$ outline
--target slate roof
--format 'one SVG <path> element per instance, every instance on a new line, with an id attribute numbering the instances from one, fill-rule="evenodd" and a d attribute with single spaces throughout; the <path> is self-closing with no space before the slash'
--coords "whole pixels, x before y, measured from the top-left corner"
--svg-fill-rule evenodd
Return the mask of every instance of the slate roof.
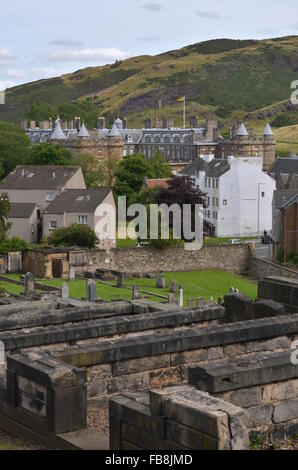
<path id="1" fill-rule="evenodd" d="M 267 123 L 266 127 L 265 127 L 263 135 L 266 136 L 270 136 L 274 135 L 270 125 L 271 124 Z"/>
<path id="2" fill-rule="evenodd" d="M 297 190 L 297 194 L 287 201 L 282 207 L 285 208 L 291 207 L 294 204 L 298 204 L 298 192 Z"/>
<path id="3" fill-rule="evenodd" d="M 275 174 L 277 177 L 278 173 L 279 173 L 288 175 L 293 173 L 298 175 L 298 157 L 292 157 L 286 158 L 278 157 L 275 161 L 271 167 L 269 171 L 270 174 Z"/>
<path id="4" fill-rule="evenodd" d="M 248 132 L 244 124 L 245 123 L 242 123 L 239 128 L 237 132 L 237 135 L 240 136 L 248 136 Z"/>
<path id="5" fill-rule="evenodd" d="M 65 136 L 64 131 L 63 133 L 61 126 L 60 121 L 58 118 L 55 123 L 55 127 L 53 132 L 51 135 L 50 140 L 65 140 Z"/>
<path id="6" fill-rule="evenodd" d="M 11 218 L 22 218 L 27 219 L 25 218 L 30 218 L 34 210 L 37 205 L 36 203 L 11 203 L 8 217 Z"/>
<path id="7" fill-rule="evenodd" d="M 72 189 L 64 191 L 61 195 L 57 196 L 55 200 L 47 207 L 46 213 L 51 214 L 64 214 L 65 212 L 76 213 L 94 213 L 97 207 L 101 204 L 111 191 L 109 188 L 100 188 L 98 189 L 81 190 L 79 189 Z"/>
<path id="8" fill-rule="evenodd" d="M 206 177 L 218 178 L 224 174 L 230 169 L 230 165 L 228 164 L 227 160 L 218 159 L 214 159 L 209 162 L 207 162 L 203 159 L 199 157 L 195 160 L 186 168 L 185 168 L 179 172 L 182 175 L 186 175 L 192 177 L 199 173 L 201 171 L 206 171 Z"/>
<path id="9" fill-rule="evenodd" d="M 78 134 L 78 137 L 83 138 L 89 138 L 90 136 L 89 132 L 88 132 L 84 123 L 83 123 L 80 130 Z"/>
<path id="10" fill-rule="evenodd" d="M 288 190 L 278 190 L 274 191 L 274 195 L 275 205 L 276 208 L 280 208 L 284 206 L 286 204 L 293 198 L 298 194 L 298 193 L 297 189 L 290 189 Z"/>
<path id="11" fill-rule="evenodd" d="M 108 135 L 113 138 L 116 137 L 120 137 L 121 135 L 119 130 L 116 124 L 114 123 L 111 130 Z"/>
<path id="12" fill-rule="evenodd" d="M 17 166 L 4 180 L 1 186 L 2 190 L 8 189 L 25 190 L 43 190 L 62 189 L 69 180 L 81 168 L 76 166 L 34 166 L 28 165 L 30 166 Z"/>

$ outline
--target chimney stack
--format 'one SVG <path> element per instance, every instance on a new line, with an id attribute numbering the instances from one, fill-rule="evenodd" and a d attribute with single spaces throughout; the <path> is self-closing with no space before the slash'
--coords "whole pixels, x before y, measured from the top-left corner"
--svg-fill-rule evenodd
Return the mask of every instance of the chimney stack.
<path id="1" fill-rule="evenodd" d="M 97 129 L 102 130 L 106 128 L 106 119 L 103 117 L 99 117 L 97 120 Z"/>

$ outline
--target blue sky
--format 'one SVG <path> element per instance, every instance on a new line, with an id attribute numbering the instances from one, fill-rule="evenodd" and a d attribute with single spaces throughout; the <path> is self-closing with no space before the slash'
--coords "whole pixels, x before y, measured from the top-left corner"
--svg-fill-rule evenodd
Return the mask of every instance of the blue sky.
<path id="1" fill-rule="evenodd" d="M 108 1 L 96 0 L 52 0 L 48 1 L 34 0 L 12 0 L 8 2 L 1 2 L 0 57 L 0 81 L 7 86 L 59 75 L 89 66 L 105 64 L 134 55 L 155 54 L 205 40 L 224 37 L 235 38 L 262 38 L 298 34 L 298 19 L 297 0 L 208 0 L 153 0 L 112 0 Z"/>

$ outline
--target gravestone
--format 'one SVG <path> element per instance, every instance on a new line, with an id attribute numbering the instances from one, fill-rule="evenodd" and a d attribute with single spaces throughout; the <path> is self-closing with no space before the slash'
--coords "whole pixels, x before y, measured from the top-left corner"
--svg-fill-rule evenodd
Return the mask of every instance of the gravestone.
<path id="1" fill-rule="evenodd" d="M 199 297 L 197 300 L 197 306 L 200 307 L 205 307 L 205 299 L 203 299 Z"/>
<path id="2" fill-rule="evenodd" d="M 138 285 L 134 285 L 132 289 L 132 300 L 139 300 L 141 298 L 140 291 L 140 287 Z"/>
<path id="3" fill-rule="evenodd" d="M 125 277 L 124 274 L 120 273 L 118 273 L 117 276 L 117 288 L 122 288 L 123 286 Z"/>
<path id="4" fill-rule="evenodd" d="M 181 307 L 183 307 L 183 290 L 182 285 L 179 286 L 178 299 L 178 305 Z"/>
<path id="5" fill-rule="evenodd" d="M 73 266 L 70 266 L 69 273 L 69 280 L 71 280 L 75 279 L 75 270 Z"/>
<path id="6" fill-rule="evenodd" d="M 33 295 L 35 291 L 34 286 L 34 277 L 32 273 L 28 272 L 29 273 L 26 273 L 24 281 L 24 292 L 25 296 L 29 296 Z"/>
<path id="7" fill-rule="evenodd" d="M 195 306 L 195 300 L 193 299 L 188 299 L 187 306 L 188 304 L 188 308 L 194 308 Z"/>
<path id="8" fill-rule="evenodd" d="M 93 279 L 89 279 L 87 280 L 86 291 L 86 295 L 87 301 L 92 302 L 92 303 L 96 301 L 97 297 L 96 287 L 96 281 L 93 280 Z"/>
<path id="9" fill-rule="evenodd" d="M 156 287 L 158 288 L 162 288 L 160 289 L 166 288 L 166 282 L 164 277 L 162 273 L 160 272 L 157 273 L 156 282 Z"/>
<path id="10" fill-rule="evenodd" d="M 176 304 L 175 294 L 173 293 L 169 293 L 168 298 L 168 303 L 171 304 L 171 305 Z"/>
<path id="11" fill-rule="evenodd" d="M 170 285 L 170 293 L 176 294 L 177 290 L 177 282 L 175 280 L 171 280 Z"/>
<path id="12" fill-rule="evenodd" d="M 69 298 L 69 287 L 67 283 L 63 283 L 62 286 L 62 299 L 64 300 L 68 300 Z"/>

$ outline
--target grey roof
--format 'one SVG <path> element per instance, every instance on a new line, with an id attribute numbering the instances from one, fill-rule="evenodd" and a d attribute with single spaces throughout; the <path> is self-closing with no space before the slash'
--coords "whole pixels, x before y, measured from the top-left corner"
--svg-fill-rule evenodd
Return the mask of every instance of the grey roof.
<path id="1" fill-rule="evenodd" d="M 271 124 L 267 123 L 266 127 L 265 127 L 263 135 L 266 136 L 270 136 L 274 135 L 270 125 Z"/>
<path id="2" fill-rule="evenodd" d="M 292 157 L 286 158 L 278 157 L 273 164 L 269 170 L 270 174 L 274 174 L 277 176 L 279 173 L 287 175 L 292 174 L 297 174 L 298 176 L 298 157 L 296 156 L 297 157 Z"/>
<path id="3" fill-rule="evenodd" d="M 282 207 L 283 208 L 287 208 L 293 205 L 294 204 L 298 203 L 298 190 L 297 193 L 285 203 Z"/>
<path id="4" fill-rule="evenodd" d="M 11 203 L 8 217 L 11 218 L 27 218 L 31 217 L 32 214 L 37 205 L 36 203 Z"/>
<path id="5" fill-rule="evenodd" d="M 76 213 L 82 213 L 80 214 L 89 213 L 94 213 L 97 207 L 101 204 L 111 191 L 111 189 L 107 188 L 100 188 L 98 189 L 92 189 L 86 190 L 72 189 L 64 191 L 61 195 L 57 196 L 55 200 L 48 206 L 46 212 L 50 214 L 64 214 L 65 212 Z"/>
<path id="6" fill-rule="evenodd" d="M 297 189 L 290 189 L 286 190 L 276 190 L 274 191 L 274 195 L 275 207 L 277 208 L 281 208 L 286 204 L 294 197 L 298 194 L 298 193 Z"/>
<path id="7" fill-rule="evenodd" d="M 248 132 L 244 124 L 245 123 L 242 123 L 239 128 L 237 132 L 237 135 L 240 136 L 248 136 Z"/>
<path id="8" fill-rule="evenodd" d="M 62 189 L 69 180 L 71 178 L 80 170 L 80 167 L 74 166 L 17 166 L 4 180 L 1 186 L 2 190 L 8 189 L 25 190 L 41 190 Z"/>
<path id="9" fill-rule="evenodd" d="M 116 124 L 114 123 L 110 132 L 109 133 L 109 137 L 120 137 L 121 135 L 118 128 Z"/>
<path id="10" fill-rule="evenodd" d="M 201 171 L 206 171 L 206 177 L 218 178 L 227 172 L 231 168 L 227 160 L 217 159 L 212 159 L 209 163 L 200 157 L 195 160 L 185 169 L 181 170 L 179 174 L 188 176 L 193 177 Z"/>
<path id="11" fill-rule="evenodd" d="M 83 123 L 80 130 L 78 134 L 78 137 L 83 138 L 89 138 L 90 136 L 89 132 L 88 132 L 84 123 Z"/>
<path id="12" fill-rule="evenodd" d="M 55 123 L 55 127 L 53 132 L 51 135 L 50 140 L 65 140 L 65 136 L 64 131 L 63 133 L 61 126 L 60 121 L 58 118 Z"/>

